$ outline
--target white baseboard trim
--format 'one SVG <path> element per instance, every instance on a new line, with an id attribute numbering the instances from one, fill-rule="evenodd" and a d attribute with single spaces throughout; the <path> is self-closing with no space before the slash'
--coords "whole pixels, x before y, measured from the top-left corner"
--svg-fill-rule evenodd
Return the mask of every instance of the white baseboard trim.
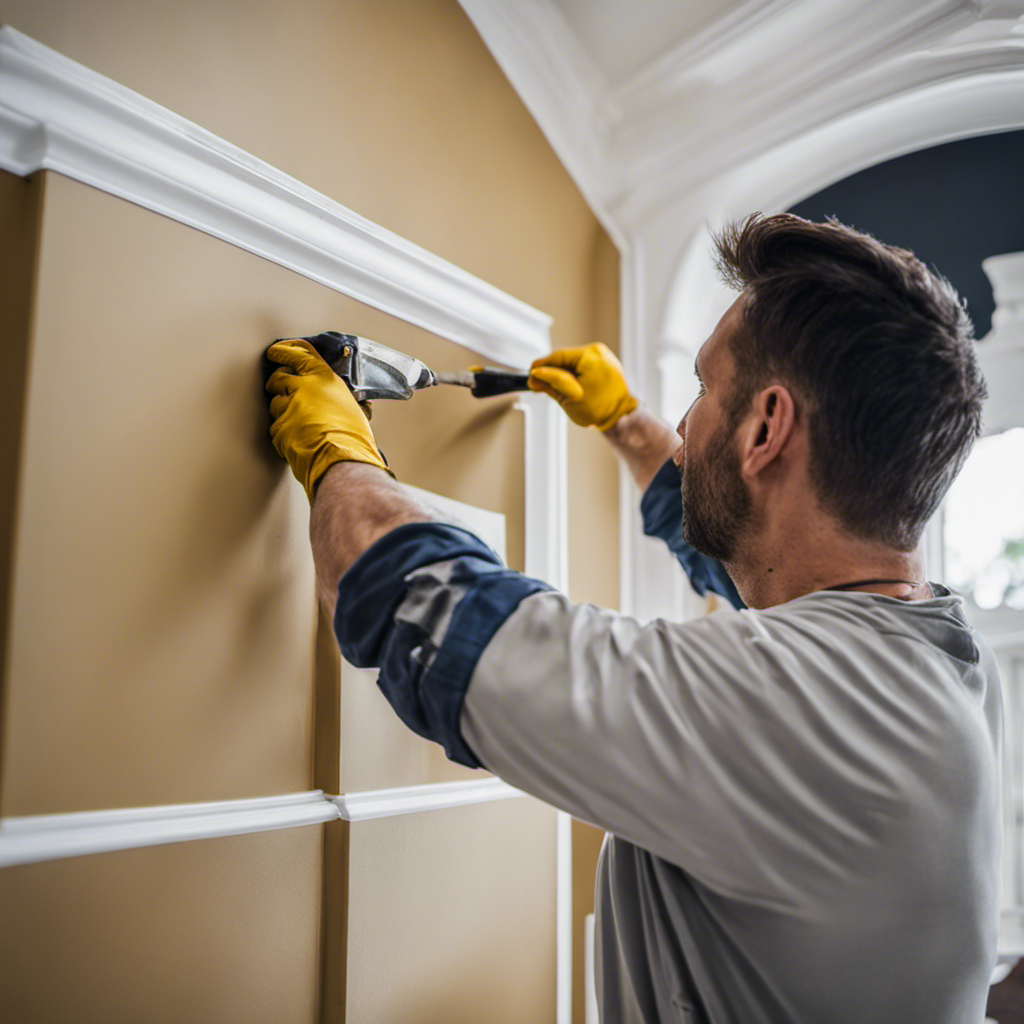
<path id="1" fill-rule="evenodd" d="M 248 153 L 127 88 L 67 58 L 6 25 L 0 29 L 0 168 L 24 176 L 42 169 L 55 171 L 209 233 L 391 314 L 464 345 L 493 360 L 520 367 L 550 350 L 551 317 L 356 213 Z"/>
<path id="2" fill-rule="evenodd" d="M 359 821 L 427 811 L 433 811 L 479 803 L 526 796 L 523 792 L 496 778 L 421 785 L 344 794 L 330 798 L 339 816 L 347 821 Z"/>
<path id="3" fill-rule="evenodd" d="M 265 798 L 5 818 L 0 823 L 0 867 L 162 844 L 243 834 L 319 823 L 338 819 L 337 810 L 320 790 Z"/>

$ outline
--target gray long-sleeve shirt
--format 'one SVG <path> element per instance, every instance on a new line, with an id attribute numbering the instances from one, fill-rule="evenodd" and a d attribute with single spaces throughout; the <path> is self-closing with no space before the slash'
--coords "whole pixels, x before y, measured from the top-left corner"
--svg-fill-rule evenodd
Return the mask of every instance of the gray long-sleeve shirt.
<path id="1" fill-rule="evenodd" d="M 728 612 L 686 624 L 640 623 L 544 592 L 524 599 L 487 645 L 472 677 L 462 712 L 462 736 L 485 764 L 509 782 L 610 831 L 599 866 L 597 890 L 599 1002 L 606 1022 L 788 1022 L 792 1024 L 980 1024 L 995 954 L 1000 836 L 998 784 L 999 686 L 991 654 L 973 638 L 954 595 L 910 604 L 874 594 L 818 592 L 767 611 Z"/>
<path id="2" fill-rule="evenodd" d="M 381 665 L 380 686 L 409 727 L 444 744 L 451 758 L 480 767 L 608 832 L 597 879 L 599 1000 L 605 1024 L 681 1022 L 720 1024 L 980 1024 L 995 950 L 998 917 L 1000 693 L 994 658 L 963 617 L 960 600 L 937 585 L 931 600 L 909 603 L 875 594 L 820 591 L 768 610 L 725 612 L 689 623 L 646 622 L 572 602 L 538 582 L 509 571 L 482 543 L 456 527 L 414 523 L 395 530 L 367 552 L 341 582 L 335 626 L 344 654 L 355 663 Z"/>

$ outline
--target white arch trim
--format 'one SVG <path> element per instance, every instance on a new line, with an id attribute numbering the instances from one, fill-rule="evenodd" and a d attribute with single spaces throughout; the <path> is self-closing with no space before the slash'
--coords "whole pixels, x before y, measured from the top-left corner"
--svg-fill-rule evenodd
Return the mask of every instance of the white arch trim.
<path id="1" fill-rule="evenodd" d="M 661 325 L 658 358 L 679 349 L 692 355 L 710 331 L 728 300 L 708 259 L 711 227 L 754 210 L 777 212 L 857 171 L 905 154 L 960 139 L 1024 127 L 1024 66 L 996 71 L 980 71 L 970 76 L 933 82 L 889 98 L 799 136 L 767 152 L 700 191 L 701 211 L 685 198 L 675 204 L 677 236 L 685 240 L 669 265 L 669 280 L 660 315 L 652 319 Z M 718 302 L 710 302 L 708 296 L 717 294 Z"/>

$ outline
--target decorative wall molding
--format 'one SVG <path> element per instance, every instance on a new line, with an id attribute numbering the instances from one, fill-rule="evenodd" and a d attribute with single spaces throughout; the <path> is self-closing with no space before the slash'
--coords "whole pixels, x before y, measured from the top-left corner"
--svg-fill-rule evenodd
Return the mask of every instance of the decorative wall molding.
<path id="1" fill-rule="evenodd" d="M 264 798 L 15 817 L 0 819 L 0 867 L 148 846 L 237 835 L 323 823 L 338 819 L 354 821 L 446 809 L 528 795 L 497 778 L 474 780 L 412 786 L 328 796 L 319 790 Z"/>
<path id="2" fill-rule="evenodd" d="M 594 913 L 586 914 L 584 922 L 584 1024 L 600 1024 L 596 985 L 596 940 L 595 931 L 596 917 Z"/>
<path id="3" fill-rule="evenodd" d="M 732 47 L 742 47 L 747 39 L 769 19 L 791 5 L 792 0 L 742 0 L 736 5 L 731 4 L 716 18 L 699 31 L 681 40 L 611 92 L 611 100 L 619 115 L 617 121 L 623 120 L 622 111 L 630 111 L 634 114 L 660 106 L 683 89 L 687 78 L 706 61 L 712 61 L 729 52 Z"/>
<path id="4" fill-rule="evenodd" d="M 245 834 L 321 823 L 338 818 L 337 810 L 319 790 L 264 798 L 6 818 L 0 821 L 0 867 L 162 844 Z"/>
<path id="5" fill-rule="evenodd" d="M 421 785 L 345 794 L 329 798 L 340 817 L 349 821 L 362 821 L 371 819 L 446 809 L 480 803 L 526 796 L 523 792 L 496 778 Z"/>
<path id="6" fill-rule="evenodd" d="M 550 350 L 550 317 L 350 210 L 246 152 L 138 94 L 5 26 L 0 29 L 0 168 L 25 176 L 41 169 L 56 171 L 216 236 L 353 297 L 470 348 L 490 359 L 520 366 Z"/>
<path id="7" fill-rule="evenodd" d="M 566 484 L 568 472 L 567 433 L 567 418 L 560 408 L 545 395 L 523 393 L 516 406 L 524 414 L 525 442 L 526 519 L 525 524 L 525 574 L 543 580 L 564 593 L 569 589 L 568 554 L 568 497 Z"/>
<path id="8" fill-rule="evenodd" d="M 845 0 L 826 5 L 804 1 L 768 7 L 765 16 L 695 63 L 681 65 L 680 74 L 660 77 L 658 89 L 646 91 L 612 135 L 620 189 L 610 205 L 633 225 L 661 215 L 664 204 L 783 142 L 884 98 L 951 74 L 966 75 L 987 69 L 995 58 L 988 43 L 954 45 L 957 34 L 977 22 L 978 8 L 961 0 L 900 0 L 880 6 Z M 799 67 L 787 64 L 787 73 L 779 73 L 778 54 L 782 50 L 802 53 Z"/>
<path id="9" fill-rule="evenodd" d="M 0 29 L 0 168 L 24 176 L 42 169 L 53 170 L 203 231 L 467 347 L 490 360 L 518 367 L 550 350 L 550 317 L 365 218 L 172 112 L 5 26 Z M 328 821 L 340 816 L 351 821 L 458 806 L 525 795 L 497 779 L 328 796 L 318 792 L 256 800 L 4 819 L 0 824 L 0 866 Z M 548 399 L 525 394 L 519 406 L 524 411 L 526 440 L 526 571 L 564 590 L 568 585 L 565 417 Z M 558 1023 L 571 1022 L 571 820 L 559 811 L 557 854 Z M 602 111 L 591 107 L 587 123 L 600 125 Z"/>
<path id="10" fill-rule="evenodd" d="M 568 552 L 568 445 L 567 418 L 559 407 L 544 395 L 523 394 L 516 406 L 523 412 L 525 432 L 525 572 L 548 583 L 567 594 L 569 590 Z M 572 1024 L 572 966 L 573 944 L 572 911 L 572 816 L 558 810 L 556 830 L 556 1024 Z"/>

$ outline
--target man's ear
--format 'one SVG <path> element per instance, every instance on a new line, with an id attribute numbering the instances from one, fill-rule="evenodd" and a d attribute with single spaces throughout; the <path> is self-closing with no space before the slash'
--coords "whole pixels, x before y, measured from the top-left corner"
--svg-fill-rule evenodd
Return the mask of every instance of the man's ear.
<path id="1" fill-rule="evenodd" d="M 792 394 L 784 385 L 776 384 L 762 390 L 755 396 L 741 435 L 741 468 L 745 475 L 752 476 L 760 473 L 779 457 L 792 437 L 796 419 L 796 407 Z"/>

